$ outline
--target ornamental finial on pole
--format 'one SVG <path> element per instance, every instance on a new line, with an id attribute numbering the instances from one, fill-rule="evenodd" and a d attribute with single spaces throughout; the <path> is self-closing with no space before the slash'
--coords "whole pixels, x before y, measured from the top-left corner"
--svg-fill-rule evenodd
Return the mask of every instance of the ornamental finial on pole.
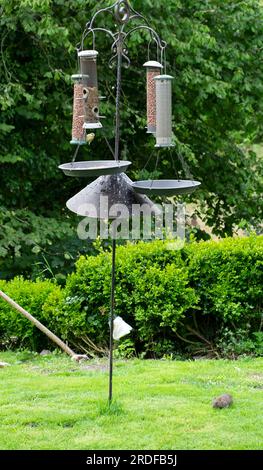
<path id="1" fill-rule="evenodd" d="M 124 24 L 129 21 L 131 12 L 129 4 L 127 0 L 119 0 L 117 4 L 115 5 L 114 12 L 116 20 L 119 24 Z"/>

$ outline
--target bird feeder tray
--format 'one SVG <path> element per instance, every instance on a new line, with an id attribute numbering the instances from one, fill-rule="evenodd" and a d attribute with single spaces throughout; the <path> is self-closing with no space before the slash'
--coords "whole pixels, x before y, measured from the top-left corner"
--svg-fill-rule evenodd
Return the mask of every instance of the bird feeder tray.
<path id="1" fill-rule="evenodd" d="M 111 160 L 107 161 L 103 160 L 101 161 L 93 161 L 73 162 L 60 165 L 59 168 L 63 171 L 65 175 L 75 177 L 89 177 L 105 175 L 110 175 L 125 172 L 131 163 L 132 162 L 126 161 L 121 161 Z"/>
<path id="2" fill-rule="evenodd" d="M 187 180 L 147 180 L 143 181 L 134 182 L 132 185 L 134 189 L 137 193 L 167 196 L 170 196 L 182 194 L 189 194 L 196 190 L 200 185 L 201 183 L 197 181 Z"/>

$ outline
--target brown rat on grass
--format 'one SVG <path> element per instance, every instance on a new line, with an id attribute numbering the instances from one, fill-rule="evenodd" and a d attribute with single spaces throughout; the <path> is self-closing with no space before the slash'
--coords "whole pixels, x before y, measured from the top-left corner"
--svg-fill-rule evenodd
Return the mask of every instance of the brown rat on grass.
<path id="1" fill-rule="evenodd" d="M 218 397 L 213 400 L 213 408 L 220 408 L 218 409 L 226 408 L 232 405 L 233 401 L 233 399 L 231 395 L 229 394 L 224 394 Z"/>

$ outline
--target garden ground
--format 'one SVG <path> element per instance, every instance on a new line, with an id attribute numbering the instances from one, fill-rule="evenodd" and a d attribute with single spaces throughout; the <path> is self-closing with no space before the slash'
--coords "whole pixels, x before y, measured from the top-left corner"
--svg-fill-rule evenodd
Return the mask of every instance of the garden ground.
<path id="1" fill-rule="evenodd" d="M 38 356 L 27 352 L 13 353 L 0 353 L 0 361 L 10 362 L 10 367 L 0 369 L 0 449 L 80 449 L 84 450 L 115 449 L 141 450 L 150 449 L 164 450 L 197 449 L 263 449 L 263 398 L 263 358 L 254 359 L 246 358 L 236 361 L 219 360 L 177 361 L 162 360 L 158 361 L 142 360 L 116 361 L 114 373 L 114 394 L 116 399 L 110 411 L 107 406 L 107 395 L 108 381 L 106 360 L 95 360 L 77 365 L 63 355 Z M 224 410 L 213 409 L 211 405 L 212 399 L 222 393 L 232 393 L 234 400 L 233 406 Z"/>

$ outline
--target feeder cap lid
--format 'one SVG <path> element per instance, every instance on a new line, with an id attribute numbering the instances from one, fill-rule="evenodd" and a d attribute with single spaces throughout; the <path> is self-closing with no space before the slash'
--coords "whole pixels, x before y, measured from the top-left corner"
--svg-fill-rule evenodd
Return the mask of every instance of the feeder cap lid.
<path id="1" fill-rule="evenodd" d="M 163 67 L 164 66 L 160 63 L 156 61 L 149 61 L 143 64 L 144 67 L 154 68 L 157 68 L 162 69 Z"/>
<path id="2" fill-rule="evenodd" d="M 71 76 L 72 80 L 76 81 L 78 80 L 82 80 L 84 78 L 89 78 L 89 75 L 78 74 L 74 74 Z"/>
<path id="3" fill-rule="evenodd" d="M 159 75 L 155 77 L 154 76 L 154 80 L 170 80 L 174 79 L 174 77 L 170 75 Z"/>
<path id="4" fill-rule="evenodd" d="M 85 57 L 96 58 L 94 57 L 98 56 L 98 52 L 95 50 L 82 50 L 84 51 L 79 51 L 78 53 L 78 57 Z"/>

